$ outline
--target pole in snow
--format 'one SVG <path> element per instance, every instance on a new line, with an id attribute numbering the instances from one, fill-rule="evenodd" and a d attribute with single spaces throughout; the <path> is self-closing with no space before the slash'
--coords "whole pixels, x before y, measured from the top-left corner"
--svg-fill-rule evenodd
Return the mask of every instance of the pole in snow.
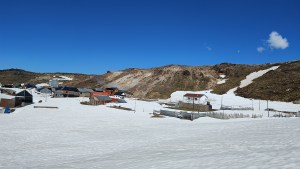
<path id="1" fill-rule="evenodd" d="M 268 101 L 267 99 L 267 104 L 268 116 L 269 118 L 269 109 L 268 105 Z"/>
<path id="2" fill-rule="evenodd" d="M 135 106 L 134 113 L 136 113 L 136 99 L 135 102 Z"/>

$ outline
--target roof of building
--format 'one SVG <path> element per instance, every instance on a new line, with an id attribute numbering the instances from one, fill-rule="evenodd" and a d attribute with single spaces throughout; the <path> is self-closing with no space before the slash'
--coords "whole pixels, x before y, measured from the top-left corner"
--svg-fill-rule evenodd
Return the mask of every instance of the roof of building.
<path id="1" fill-rule="evenodd" d="M 101 92 L 105 90 L 102 88 L 95 88 L 94 90 L 98 92 Z"/>
<path id="2" fill-rule="evenodd" d="M 118 90 L 118 88 L 116 87 L 109 87 L 111 88 L 106 88 L 106 90 Z"/>
<path id="3" fill-rule="evenodd" d="M 123 92 L 119 92 L 121 91 L 117 92 L 116 91 L 115 95 L 120 96 L 125 96 L 127 95 Z"/>
<path id="4" fill-rule="evenodd" d="M 98 95 L 94 97 L 98 97 L 96 98 L 100 101 L 111 101 L 112 99 L 108 96 L 107 96 Z"/>
<path id="5" fill-rule="evenodd" d="M 48 94 L 52 93 L 52 90 L 51 90 L 47 88 L 44 88 L 39 91 L 42 93 L 50 93 Z"/>
<path id="6" fill-rule="evenodd" d="M 191 93 L 187 93 L 183 96 L 186 97 L 195 97 L 200 98 L 205 95 L 203 94 L 195 94 Z"/>
<path id="7" fill-rule="evenodd" d="M 17 93 L 16 92 L 16 96 L 21 96 L 21 97 L 25 96 L 28 97 L 28 96 L 32 97 L 32 94 L 30 93 L 26 90 L 23 90 L 21 91 Z"/>
<path id="8" fill-rule="evenodd" d="M 106 96 L 110 96 L 110 93 L 108 92 L 91 92 L 91 95 L 97 95 Z"/>
<path id="9" fill-rule="evenodd" d="M 14 96 L 9 95 L 1 93 L 0 94 L 0 101 L 3 97 L 3 99 L 14 99 L 16 97 Z"/>
<path id="10" fill-rule="evenodd" d="M 65 86 L 61 89 L 60 90 L 72 91 L 75 92 L 79 92 L 79 90 L 75 87 L 71 87 Z"/>
<path id="11" fill-rule="evenodd" d="M 3 90 L 14 92 L 16 94 L 17 94 L 23 91 L 28 91 L 26 92 L 31 93 L 29 90 L 16 88 L 0 88 Z"/>
<path id="12" fill-rule="evenodd" d="M 87 93 L 94 92 L 94 90 L 87 88 L 78 88 L 79 92 L 83 93 Z"/>

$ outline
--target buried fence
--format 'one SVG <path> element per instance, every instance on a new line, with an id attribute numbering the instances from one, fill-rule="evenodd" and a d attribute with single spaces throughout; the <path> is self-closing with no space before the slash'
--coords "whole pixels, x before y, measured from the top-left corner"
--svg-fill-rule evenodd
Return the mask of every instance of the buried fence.
<path id="1" fill-rule="evenodd" d="M 235 106 L 228 106 L 222 105 L 220 109 L 221 110 L 254 110 L 254 108 L 253 107 L 249 107 Z"/>
<path id="2" fill-rule="evenodd" d="M 181 118 L 179 119 L 184 119 L 193 120 L 201 117 L 205 117 L 206 115 L 206 113 L 195 113 L 191 112 L 179 111 L 181 112 L 174 111 L 164 110 L 160 110 L 159 113 L 161 115 L 172 117 Z"/>
<path id="3" fill-rule="evenodd" d="M 238 113 L 228 114 L 220 112 L 205 112 L 199 113 L 191 112 L 179 111 L 181 112 L 176 111 L 162 110 L 158 111 L 154 111 L 153 114 L 158 114 L 171 117 L 176 117 L 176 118 L 192 120 L 197 119 L 201 117 L 209 117 L 219 119 L 226 119 L 243 118 L 262 118 L 262 115 L 252 114 L 253 115 Z"/>

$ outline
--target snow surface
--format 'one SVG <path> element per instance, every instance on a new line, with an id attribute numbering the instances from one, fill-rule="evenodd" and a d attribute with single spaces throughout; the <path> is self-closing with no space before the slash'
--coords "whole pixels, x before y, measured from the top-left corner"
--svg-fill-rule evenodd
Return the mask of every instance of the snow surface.
<path id="1" fill-rule="evenodd" d="M 168 101 L 173 102 L 182 100 L 185 93 L 201 93 L 207 96 L 214 109 L 219 109 L 222 105 L 234 107 L 251 107 L 255 109 L 245 111 L 239 110 L 233 111 L 227 110 L 222 112 L 227 113 L 261 114 L 264 118 L 253 119 L 249 118 L 222 120 L 205 117 L 191 121 L 168 117 L 164 118 L 150 118 L 153 110 L 167 109 L 155 102 L 149 102 L 130 99 L 126 99 L 127 103 L 117 104 L 113 103 L 108 105 L 94 106 L 81 105 L 80 101 L 87 101 L 87 98 L 51 98 L 31 92 L 34 96 L 34 104 L 25 107 L 19 108 L 12 114 L 0 114 L 0 168 L 44 168 L 48 169 L 57 168 L 129 168 L 133 169 L 148 168 L 181 168 L 216 168 L 221 169 L 234 168 L 258 168 L 262 169 L 277 168 L 297 168 L 300 164 L 300 118 L 267 118 L 267 101 L 253 100 L 235 96 L 233 92 L 222 95 L 217 95 L 207 91 L 192 92 L 188 91 L 178 91 L 173 93 Z M 276 102 L 268 102 L 269 107 L 278 110 L 295 112 L 300 110 L 300 106 L 292 103 Z M 112 104 L 133 109 L 135 111 L 128 111 L 110 108 Z M 263 72 L 247 76 L 247 84 L 264 73 Z M 36 106 L 57 106 L 59 109 L 52 109 L 32 108 Z M 270 116 L 278 113 L 270 111 Z M 37 103 L 40 99 L 43 103 Z"/>
<path id="2" fill-rule="evenodd" d="M 134 109 L 137 111 L 127 111 L 106 107 L 112 104 L 97 106 L 80 105 L 81 100 L 86 102 L 87 98 L 46 98 L 33 92 L 35 104 L 20 108 L 11 114 L 0 114 L 0 168 L 6 169 L 25 168 L 45 168 L 49 169 L 58 168 L 129 168 L 133 169 L 150 168 L 196 168 L 216 168 L 220 169 L 231 168 L 298 168 L 300 164 L 300 118 L 272 118 L 221 120 L 206 117 L 191 121 L 168 117 L 164 118 L 149 118 L 153 110 L 163 108 L 158 103 L 127 99 L 128 103 L 118 105 Z M 228 94 L 223 96 L 223 104 L 246 104 L 247 99 L 243 100 Z M 221 96 L 212 94 L 208 91 L 201 91 L 210 98 L 214 107 L 218 107 Z M 32 106 L 58 106 L 58 109 L 39 109 Z M 176 92 L 172 94 L 172 99 L 177 99 L 182 92 Z M 284 103 L 269 103 L 273 106 L 280 105 L 283 109 Z M 37 103 L 40 99 L 43 103 Z M 289 102 L 286 106 L 292 106 Z"/>
<path id="3" fill-rule="evenodd" d="M 219 76 L 219 77 L 224 78 L 227 76 L 223 74 L 222 74 L 220 75 Z"/>
<path id="4" fill-rule="evenodd" d="M 218 80 L 217 84 L 222 84 L 227 83 L 225 82 L 229 79 L 221 79 L 223 80 Z"/>
<path id="5" fill-rule="evenodd" d="M 239 87 L 242 88 L 247 86 L 253 82 L 253 80 L 259 77 L 260 77 L 266 73 L 272 70 L 276 70 L 279 66 L 273 66 L 273 67 L 263 70 L 262 70 L 255 72 L 252 73 L 246 76 L 246 79 L 242 80 Z M 234 93 L 237 89 L 237 87 L 234 88 L 228 91 L 228 93 Z"/>
<path id="6" fill-rule="evenodd" d="M 36 84 L 37 89 L 38 88 L 47 87 L 50 85 L 47 83 L 39 83 L 41 84 Z"/>
<path id="7" fill-rule="evenodd" d="M 63 81 L 70 81 L 74 79 L 66 76 L 53 76 L 53 79 L 57 80 L 60 81 L 58 80 Z"/>

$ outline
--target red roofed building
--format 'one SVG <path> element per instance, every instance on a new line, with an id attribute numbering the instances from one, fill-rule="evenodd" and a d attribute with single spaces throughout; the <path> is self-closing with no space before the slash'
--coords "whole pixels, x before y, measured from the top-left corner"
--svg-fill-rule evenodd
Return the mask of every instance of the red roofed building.
<path id="1" fill-rule="evenodd" d="M 202 94 L 196 94 L 190 93 L 186 93 L 183 97 L 183 102 L 190 103 L 203 104 L 207 104 L 208 99 L 206 95 Z"/>
<path id="2" fill-rule="evenodd" d="M 212 107 L 208 101 L 208 97 L 207 96 L 203 94 L 187 93 L 183 96 L 183 101 L 181 101 L 178 103 L 178 107 L 183 108 L 187 108 L 191 109 L 195 111 L 211 111 L 212 109 Z"/>

